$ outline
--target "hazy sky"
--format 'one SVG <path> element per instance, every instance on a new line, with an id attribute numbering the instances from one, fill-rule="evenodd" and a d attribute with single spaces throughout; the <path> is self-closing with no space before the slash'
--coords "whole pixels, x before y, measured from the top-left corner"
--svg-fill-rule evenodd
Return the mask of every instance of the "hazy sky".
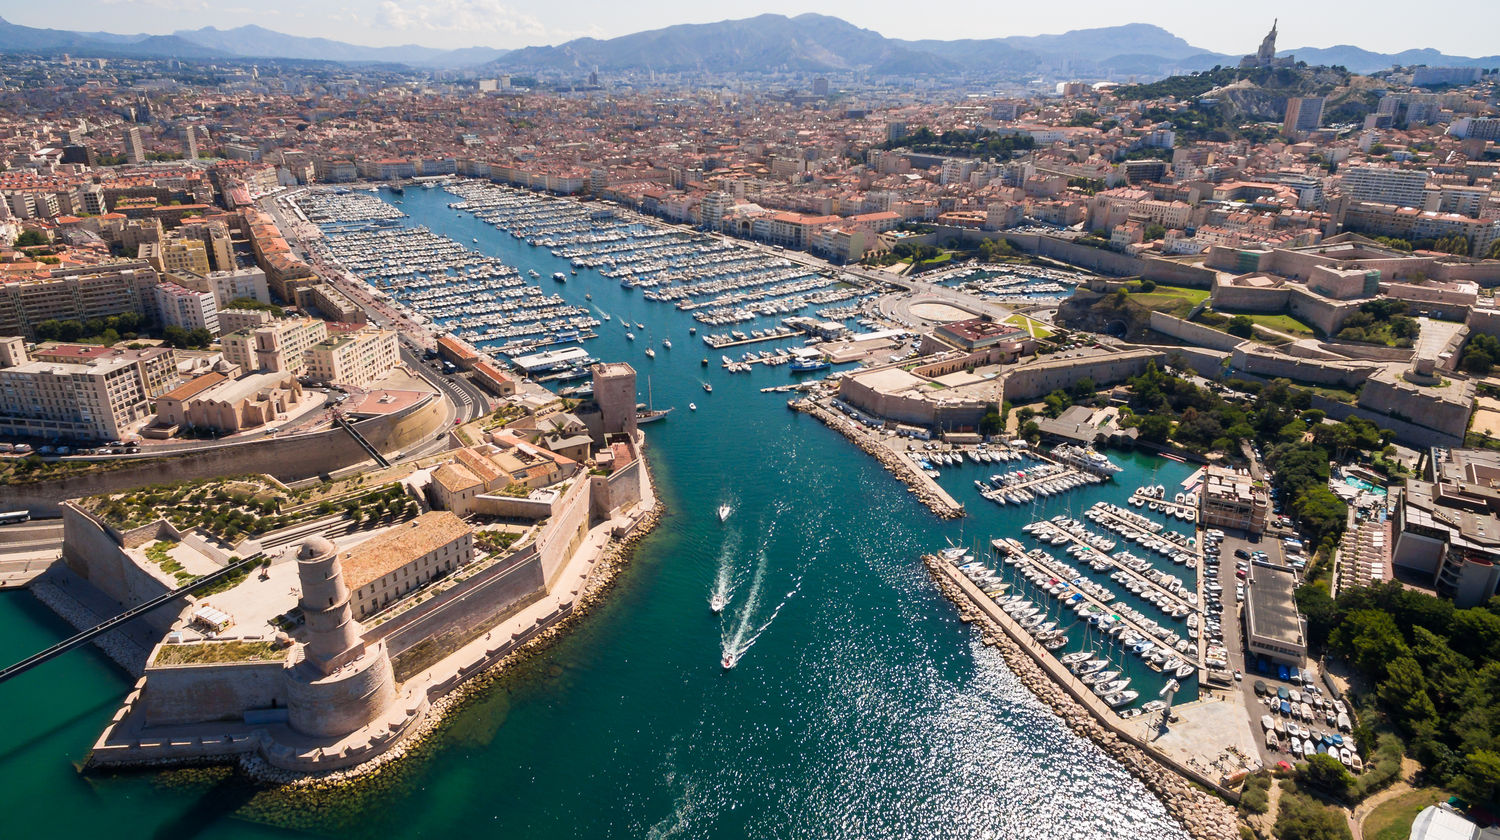
<path id="1" fill-rule="evenodd" d="M 29 26 L 124 33 L 163 33 L 208 25 L 227 28 L 253 23 L 287 33 L 322 36 L 369 45 L 416 43 L 441 47 L 488 46 L 508 48 L 557 43 L 580 36 L 608 37 L 680 23 L 699 23 L 771 12 L 792 15 L 809 12 L 832 15 L 892 37 L 952 39 L 1044 34 L 1134 22 L 1154 23 L 1202 48 L 1233 54 L 1252 52 L 1275 16 L 1281 19 L 1279 47 L 1354 45 L 1384 53 L 1429 46 L 1451 54 L 1476 56 L 1500 53 L 1500 0 L 1434 0 L 1424 3 L 1407 0 L 1256 0 L 1241 3 L 1176 0 L 1134 3 L 1117 0 L 1073 0 L 1063 3 L 968 0 L 823 0 L 815 4 L 762 0 L 728 4 L 682 0 L 561 0 L 549 3 L 532 0 L 47 0 L 0 0 L 0 18 Z"/>

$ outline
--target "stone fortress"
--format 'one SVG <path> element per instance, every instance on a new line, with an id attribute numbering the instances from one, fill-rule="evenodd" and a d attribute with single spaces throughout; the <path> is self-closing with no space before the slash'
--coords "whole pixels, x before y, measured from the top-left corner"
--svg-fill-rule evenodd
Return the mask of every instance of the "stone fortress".
<path id="1" fill-rule="evenodd" d="M 628 364 L 596 365 L 598 399 L 544 425 L 576 431 L 570 436 L 529 438 L 526 422 L 489 434 L 490 442 L 442 454 L 402 481 L 407 490 L 432 500 L 431 510 L 371 535 L 295 527 L 259 538 L 267 566 L 227 591 L 203 597 L 186 596 L 137 620 L 149 641 L 139 681 L 94 746 L 89 763 L 100 767 L 259 757 L 272 767 L 299 775 L 352 768 L 388 753 L 433 717 L 434 702 L 571 614 L 605 549 L 649 519 L 656 505 L 642 458 L 643 438 L 635 427 L 635 372 Z M 173 591 L 179 581 L 164 573 L 154 552 L 171 545 L 170 557 L 198 574 L 230 559 L 206 535 L 173 527 L 166 519 L 123 532 L 83 505 L 66 503 L 64 509 L 64 555 L 73 588 L 87 587 L 125 608 Z M 478 555 L 473 526 L 488 516 L 530 523 L 514 546 Z M 446 495 L 440 481 L 479 472 L 491 488 L 459 498 Z M 546 446 L 568 447 L 578 461 L 556 454 Z M 535 487 L 516 484 L 529 475 Z M 257 625 L 282 629 L 255 633 Z"/>

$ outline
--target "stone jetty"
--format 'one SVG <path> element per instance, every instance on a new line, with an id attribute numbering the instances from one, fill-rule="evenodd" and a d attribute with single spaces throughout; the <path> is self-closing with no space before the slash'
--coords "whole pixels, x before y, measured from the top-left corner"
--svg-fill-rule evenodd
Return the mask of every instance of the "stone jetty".
<path id="1" fill-rule="evenodd" d="M 840 433 L 866 453 L 872 456 L 889 472 L 905 484 L 912 493 L 939 518 L 946 519 L 960 518 L 966 515 L 965 509 L 945 493 L 940 492 L 935 485 L 896 453 L 864 431 L 858 424 L 810 399 L 792 401 L 789 405 L 795 410 L 809 414 L 830 428 Z"/>
<path id="2" fill-rule="evenodd" d="M 1186 778 L 1180 771 L 1163 763 L 1164 757 L 1149 752 L 1146 746 L 1105 721 L 1103 716 L 1114 714 L 1105 708 L 1102 712 L 1078 702 L 1043 665 L 1063 666 L 1054 660 L 1045 663 L 1039 659 L 1051 655 L 1019 643 L 1012 635 L 1022 633 L 1018 628 L 1003 626 L 996 616 L 1004 613 L 982 609 L 973 599 L 984 597 L 977 589 L 969 593 L 957 579 L 962 575 L 934 555 L 922 558 L 943 594 L 957 606 L 961 620 L 978 628 L 985 644 L 998 649 L 1013 672 L 1028 689 L 1051 708 L 1076 733 L 1090 739 L 1150 789 L 1195 840 L 1231 840 L 1240 837 L 1236 813 L 1224 800 L 1193 783 L 1212 786 L 1212 780 Z"/>

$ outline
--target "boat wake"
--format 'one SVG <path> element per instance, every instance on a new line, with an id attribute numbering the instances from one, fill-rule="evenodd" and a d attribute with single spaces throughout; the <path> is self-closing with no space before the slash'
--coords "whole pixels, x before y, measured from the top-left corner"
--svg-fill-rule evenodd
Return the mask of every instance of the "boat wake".
<path id="1" fill-rule="evenodd" d="M 723 638 L 721 665 L 726 670 L 734 668 L 776 619 L 780 612 L 800 589 L 802 579 L 799 575 L 790 591 L 786 593 L 764 621 L 757 623 L 755 618 L 760 606 L 761 592 L 766 564 L 766 554 L 762 552 L 753 578 L 748 596 L 736 622 L 732 623 L 732 630 Z"/>
<path id="2" fill-rule="evenodd" d="M 732 559 L 737 547 L 737 540 L 731 539 L 725 542 L 718 559 L 714 582 L 709 599 L 710 609 L 716 614 L 722 613 L 731 601 L 737 584 L 732 564 Z"/>

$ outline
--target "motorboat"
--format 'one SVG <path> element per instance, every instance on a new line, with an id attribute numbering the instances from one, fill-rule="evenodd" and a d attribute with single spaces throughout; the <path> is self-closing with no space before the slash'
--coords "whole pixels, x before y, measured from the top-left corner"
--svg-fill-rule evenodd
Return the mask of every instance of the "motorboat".
<path id="1" fill-rule="evenodd" d="M 688 407 L 690 411 L 696 411 L 697 407 L 695 403 L 690 402 Z"/>
<path id="2" fill-rule="evenodd" d="M 728 599 L 726 595 L 719 592 L 715 592 L 710 599 L 710 608 L 713 613 L 718 614 L 722 612 L 727 605 Z"/>
<path id="3" fill-rule="evenodd" d="M 720 521 L 723 522 L 731 515 L 732 509 L 730 505 L 726 504 L 721 504 L 717 509 L 717 514 Z"/>
<path id="4" fill-rule="evenodd" d="M 713 389 L 711 384 L 707 382 L 703 382 L 703 387 L 704 391 L 708 393 L 712 393 Z"/>

